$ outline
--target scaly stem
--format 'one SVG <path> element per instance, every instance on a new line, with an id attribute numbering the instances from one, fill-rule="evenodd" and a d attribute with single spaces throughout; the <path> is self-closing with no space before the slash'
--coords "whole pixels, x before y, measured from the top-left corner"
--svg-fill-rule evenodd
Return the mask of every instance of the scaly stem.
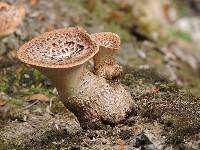
<path id="1" fill-rule="evenodd" d="M 56 88 L 61 98 L 66 97 L 73 93 L 73 91 L 77 89 L 77 86 L 81 79 L 82 74 L 86 71 L 86 69 L 85 64 L 77 66 L 70 68 L 48 68 L 34 67 L 37 69 L 43 73 L 43 74 L 49 78 L 49 79 L 53 84 Z"/>
<path id="2" fill-rule="evenodd" d="M 94 128 L 100 126 L 105 123 L 112 124 L 116 124 L 126 119 L 128 114 L 134 109 L 134 102 L 131 96 L 123 87 L 123 86 L 118 83 L 109 83 L 103 78 L 95 75 L 86 69 L 85 64 L 79 66 L 71 68 L 65 69 L 61 69 L 43 68 L 37 67 L 43 74 L 47 76 L 56 87 L 59 95 L 62 101 L 67 108 L 73 113 L 74 113 L 83 128 Z"/>
<path id="3" fill-rule="evenodd" d="M 116 50 L 112 49 L 109 49 L 104 47 L 100 47 L 99 51 L 94 57 L 94 62 L 95 66 L 94 73 L 99 76 L 103 77 L 107 79 L 112 79 L 118 76 L 122 73 L 122 67 L 120 66 L 114 61 L 113 56 Z"/>

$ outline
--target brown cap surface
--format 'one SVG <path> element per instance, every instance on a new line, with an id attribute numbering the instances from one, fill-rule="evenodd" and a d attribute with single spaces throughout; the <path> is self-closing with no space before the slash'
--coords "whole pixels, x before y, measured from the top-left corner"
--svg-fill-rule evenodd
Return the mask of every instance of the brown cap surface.
<path id="1" fill-rule="evenodd" d="M 120 47 L 120 38 L 117 34 L 109 32 L 99 32 L 101 33 L 97 33 L 91 34 L 91 38 L 96 42 L 98 43 L 98 45 L 106 48 L 113 49 L 119 49 Z"/>
<path id="2" fill-rule="evenodd" d="M 59 29 L 49 32 L 47 32 L 33 39 L 25 44 L 19 49 L 17 54 L 19 59 L 24 62 L 31 65 L 49 68 L 67 68 L 75 66 L 82 64 L 91 58 L 97 53 L 99 49 L 97 45 L 90 37 L 90 35 L 77 28 L 67 28 L 63 29 Z"/>
<path id="3" fill-rule="evenodd" d="M 0 2 L 0 10 L 5 9 L 7 9 L 11 6 L 9 4 L 2 2 Z"/>
<path id="4" fill-rule="evenodd" d="M 0 29 L 0 36 L 3 36 L 11 33 L 15 31 L 16 27 L 21 23 L 22 19 L 23 18 L 25 14 L 25 10 L 23 6 L 13 6 L 6 3 L 0 2 L 0 22 L 1 20 Z"/>

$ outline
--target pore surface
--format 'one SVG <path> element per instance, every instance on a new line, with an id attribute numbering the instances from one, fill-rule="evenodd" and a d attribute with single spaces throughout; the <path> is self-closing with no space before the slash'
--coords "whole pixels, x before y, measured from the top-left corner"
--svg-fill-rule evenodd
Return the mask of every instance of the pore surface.
<path id="1" fill-rule="evenodd" d="M 71 28 L 69 29 L 65 29 L 53 30 L 55 31 L 45 33 L 22 46 L 18 52 L 18 57 L 23 61 L 29 64 L 35 65 L 37 66 L 52 67 L 56 67 L 60 68 L 69 67 L 84 63 L 86 61 L 94 55 L 98 50 L 98 49 L 95 43 L 91 40 L 89 35 L 75 28 Z"/>

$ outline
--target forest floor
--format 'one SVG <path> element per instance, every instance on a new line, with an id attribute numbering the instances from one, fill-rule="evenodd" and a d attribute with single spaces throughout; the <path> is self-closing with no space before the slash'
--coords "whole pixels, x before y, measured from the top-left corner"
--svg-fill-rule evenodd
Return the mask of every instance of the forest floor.
<path id="1" fill-rule="evenodd" d="M 200 149 L 200 134 L 199 130 L 200 126 L 200 77 L 199 73 L 200 51 L 199 34 L 198 29 L 177 30 L 183 21 L 193 23 L 192 25 L 200 23 L 198 16 L 199 10 L 189 7 L 189 2 L 184 0 L 182 7 L 178 3 L 168 4 L 161 4 L 156 0 L 153 1 L 157 7 L 154 13 L 160 15 L 156 16 L 148 16 L 148 11 L 153 11 L 151 4 L 146 3 L 145 9 L 141 1 L 134 5 L 131 0 L 99 0 L 95 1 L 91 0 L 29 0 L 2 0 L 8 2 L 22 4 L 26 7 L 26 16 L 23 22 L 19 27 L 16 32 L 4 38 L 0 39 L 0 150 L 11 149 L 31 149 L 35 150 L 44 149 L 52 149 L 87 150 L 91 149 L 104 150 L 121 150 L 125 149 L 130 150 L 144 149 L 149 150 L 158 149 L 162 150 L 179 149 L 192 149 L 196 150 Z M 97 130 L 83 130 L 80 126 L 75 116 L 68 111 L 59 100 L 55 89 L 47 79 L 37 71 L 18 61 L 16 57 L 16 52 L 19 47 L 27 41 L 37 36 L 41 33 L 58 28 L 68 27 L 71 26 L 80 26 L 85 28 L 89 32 L 95 32 L 106 31 L 115 32 L 120 35 L 122 42 L 121 48 L 116 57 L 117 61 L 124 66 L 124 74 L 120 77 L 119 81 L 126 86 L 135 100 L 137 105 L 136 113 L 124 123 L 113 127 L 108 125 Z M 168 6 L 166 11 L 159 8 L 160 5 Z M 138 10 L 142 15 L 137 16 L 133 10 Z M 140 12 L 142 10 L 146 10 L 145 12 Z"/>

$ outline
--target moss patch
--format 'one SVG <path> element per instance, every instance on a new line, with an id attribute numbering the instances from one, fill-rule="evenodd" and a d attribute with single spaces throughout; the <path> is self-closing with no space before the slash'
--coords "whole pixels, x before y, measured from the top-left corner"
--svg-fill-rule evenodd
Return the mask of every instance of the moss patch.
<path id="1" fill-rule="evenodd" d="M 157 121 L 165 125 L 166 129 L 166 135 L 170 144 L 178 144 L 182 142 L 186 137 L 199 132 L 200 122 L 200 98 L 194 96 L 188 92 L 177 88 L 174 84 L 171 83 L 163 77 L 156 74 L 154 70 L 135 70 L 129 68 L 126 74 L 124 74 L 122 82 L 128 86 L 132 94 L 135 99 L 138 106 L 138 115 L 146 119 L 146 121 L 151 122 Z"/>

